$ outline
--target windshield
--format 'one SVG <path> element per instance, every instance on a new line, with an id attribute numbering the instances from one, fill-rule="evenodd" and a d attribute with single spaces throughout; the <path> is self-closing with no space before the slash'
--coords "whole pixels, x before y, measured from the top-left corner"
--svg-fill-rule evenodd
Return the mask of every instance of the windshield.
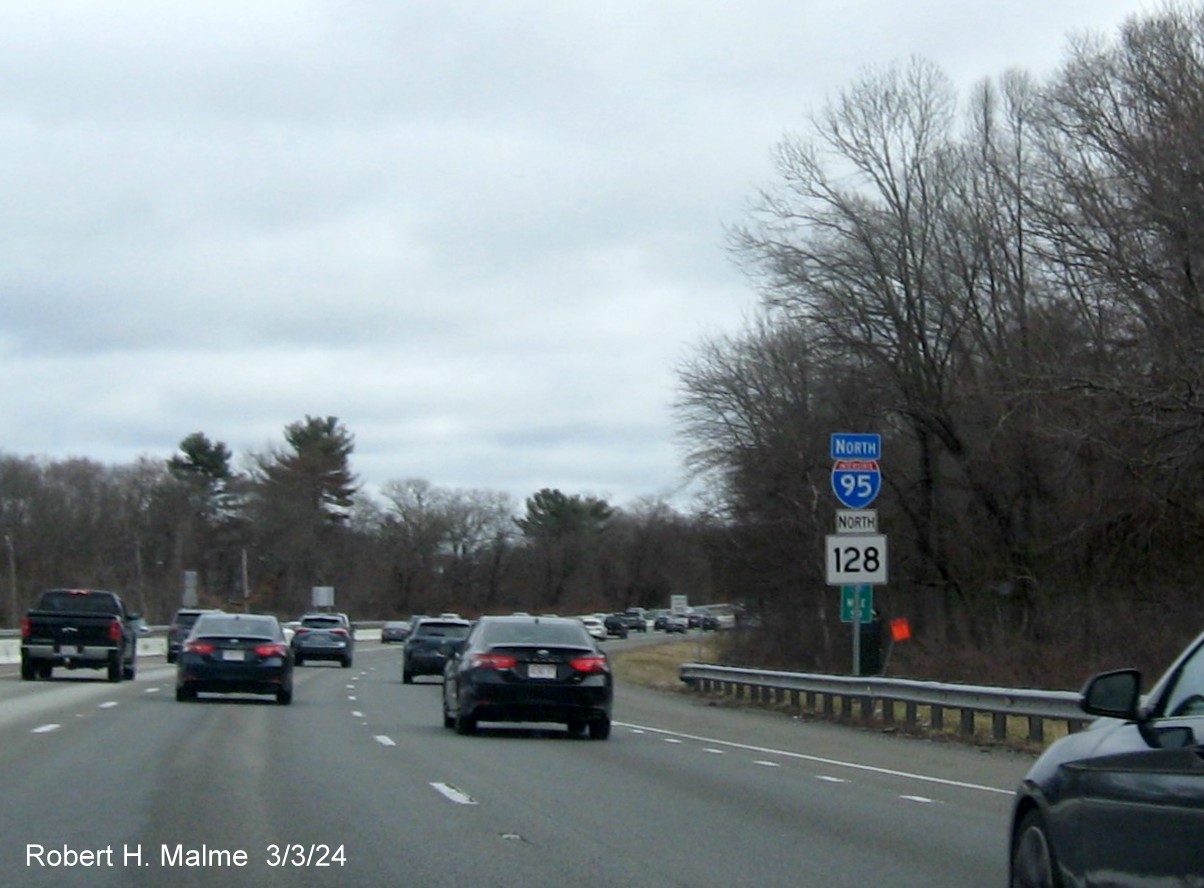
<path id="1" fill-rule="evenodd" d="M 1204 714 L 1204 644 L 1202 642 L 1180 666 L 1174 681 L 1167 696 L 1164 711 L 1168 716 L 1196 716 Z"/>

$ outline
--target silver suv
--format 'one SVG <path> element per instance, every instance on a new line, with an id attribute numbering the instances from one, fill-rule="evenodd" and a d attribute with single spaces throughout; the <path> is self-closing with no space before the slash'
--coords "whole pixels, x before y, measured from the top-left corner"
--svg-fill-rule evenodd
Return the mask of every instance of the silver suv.
<path id="1" fill-rule="evenodd" d="M 300 666 L 307 660 L 338 660 L 345 669 L 352 665 L 354 650 L 354 627 L 345 613 L 321 612 L 303 615 L 298 622 L 291 643 L 295 665 Z"/>

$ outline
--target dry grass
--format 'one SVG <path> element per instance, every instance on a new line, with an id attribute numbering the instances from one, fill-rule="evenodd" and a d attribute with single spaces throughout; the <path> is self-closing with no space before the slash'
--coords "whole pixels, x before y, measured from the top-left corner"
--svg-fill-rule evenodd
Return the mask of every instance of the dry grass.
<path id="1" fill-rule="evenodd" d="M 655 689 L 685 692 L 688 688 L 680 679 L 679 668 L 682 663 L 693 662 L 719 664 L 717 637 L 712 634 L 693 639 L 642 646 L 612 655 L 615 676 L 619 680 Z"/>

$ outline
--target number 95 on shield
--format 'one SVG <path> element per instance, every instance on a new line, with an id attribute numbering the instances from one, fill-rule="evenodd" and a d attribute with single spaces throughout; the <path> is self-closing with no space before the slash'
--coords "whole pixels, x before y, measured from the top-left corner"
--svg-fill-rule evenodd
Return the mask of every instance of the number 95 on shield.
<path id="1" fill-rule="evenodd" d="M 881 488 L 881 473 L 877 462 L 872 460 L 839 460 L 834 465 L 831 477 L 832 489 L 838 500 L 845 506 L 852 509 L 864 509 L 876 499 Z"/>

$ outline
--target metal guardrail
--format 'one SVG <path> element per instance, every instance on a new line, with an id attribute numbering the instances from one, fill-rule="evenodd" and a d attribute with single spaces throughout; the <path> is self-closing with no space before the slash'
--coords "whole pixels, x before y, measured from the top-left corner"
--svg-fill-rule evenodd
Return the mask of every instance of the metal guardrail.
<path id="1" fill-rule="evenodd" d="M 689 663 L 680 665 L 680 680 L 699 692 L 730 694 L 741 700 L 747 696 L 752 702 L 785 703 L 789 693 L 791 706 L 822 711 L 827 718 L 836 716 L 838 703 L 841 718 L 853 719 L 855 711 L 864 721 L 877 721 L 890 725 L 897 723 L 897 706 L 903 707 L 903 724 L 912 730 L 920 726 L 921 706 L 928 710 L 928 727 L 944 731 L 946 711 L 959 712 L 958 733 L 968 738 L 977 735 L 977 714 L 990 715 L 992 738 L 1001 741 L 1008 737 L 1008 718 L 1027 718 L 1029 741 L 1044 743 L 1046 721 L 1065 722 L 1069 731 L 1080 731 L 1090 719 L 1080 708 L 1077 692 L 1002 688 L 900 679 L 783 672 Z"/>

